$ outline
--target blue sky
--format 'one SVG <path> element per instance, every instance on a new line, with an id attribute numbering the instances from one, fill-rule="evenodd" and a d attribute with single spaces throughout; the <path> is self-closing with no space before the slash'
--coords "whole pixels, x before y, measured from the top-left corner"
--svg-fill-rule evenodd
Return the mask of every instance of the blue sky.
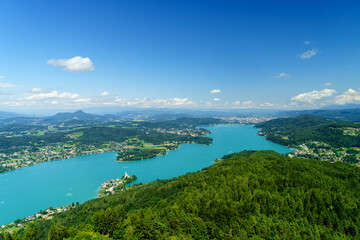
<path id="1" fill-rule="evenodd" d="M 359 58 L 360 54 L 360 4 L 356 1 L 271 1 L 183 0 L 161 1 L 157 0 L 51 1 L 26 1 L 6 0 L 0 3 L 0 109 L 73 109 L 111 106 L 185 108 L 265 108 L 286 109 L 315 108 L 335 104 L 360 103 Z"/>

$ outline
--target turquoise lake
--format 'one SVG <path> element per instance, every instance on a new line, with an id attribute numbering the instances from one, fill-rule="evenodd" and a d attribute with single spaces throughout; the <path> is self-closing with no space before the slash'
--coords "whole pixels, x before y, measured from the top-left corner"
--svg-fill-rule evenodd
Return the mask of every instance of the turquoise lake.
<path id="1" fill-rule="evenodd" d="M 123 177 L 125 171 L 130 175 L 136 175 L 138 178 L 137 182 L 147 183 L 159 179 L 167 179 L 179 176 L 189 172 L 194 172 L 213 164 L 212 161 L 227 154 L 244 150 L 273 150 L 280 153 L 289 153 L 291 149 L 271 142 L 257 135 L 258 130 L 249 125 L 220 125 L 204 127 L 212 132 L 209 136 L 213 138 L 213 144 L 208 146 L 196 144 L 183 144 L 177 150 L 171 151 L 166 155 L 146 160 L 130 162 L 115 162 L 116 152 L 87 155 L 68 159 L 47 162 L 5 173 L 0 174 L 0 225 L 9 223 L 17 219 L 27 217 L 51 206 L 54 207 L 65 206 L 74 202 L 84 202 L 97 196 L 98 187 L 106 180 Z"/>

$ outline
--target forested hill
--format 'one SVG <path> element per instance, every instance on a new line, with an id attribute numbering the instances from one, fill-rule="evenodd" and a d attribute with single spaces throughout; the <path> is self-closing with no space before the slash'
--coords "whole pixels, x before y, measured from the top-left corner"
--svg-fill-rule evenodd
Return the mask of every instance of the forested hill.
<path id="1" fill-rule="evenodd" d="M 355 239 L 360 233 L 360 169 L 351 165 L 340 163 L 331 163 L 304 159 L 290 158 L 271 151 L 263 151 L 253 152 L 249 151 L 225 156 L 221 162 L 196 173 L 190 173 L 180 177 L 139 186 L 111 196 L 93 200 L 57 215 L 51 221 L 39 221 L 16 235 L 22 239 L 86 239 L 107 239 L 107 237 L 115 239 Z"/>
<path id="2" fill-rule="evenodd" d="M 296 110 L 279 112 L 277 115 L 279 117 L 295 117 L 303 115 L 309 115 L 326 118 L 330 118 L 335 120 L 338 121 L 360 122 L 360 109 L 321 109 L 317 110 Z"/>
<path id="3" fill-rule="evenodd" d="M 360 134 L 358 134 L 358 130 L 360 127 L 360 123 L 344 122 L 336 122 L 332 120 L 308 115 L 304 115 L 294 118 L 282 118 L 271 120 L 267 122 L 257 124 L 254 127 L 261 128 L 261 132 L 267 139 L 283 145 L 292 146 L 304 143 L 306 141 L 320 141 L 333 147 L 340 148 L 360 147 Z"/>
<path id="4" fill-rule="evenodd" d="M 295 117 L 283 118 L 279 118 L 257 124 L 256 127 L 262 128 L 266 131 L 272 130 L 281 131 L 299 130 L 303 130 L 305 128 L 312 127 L 321 124 L 335 122 L 332 120 L 320 117 L 308 115 L 300 115 L 302 116 Z"/>

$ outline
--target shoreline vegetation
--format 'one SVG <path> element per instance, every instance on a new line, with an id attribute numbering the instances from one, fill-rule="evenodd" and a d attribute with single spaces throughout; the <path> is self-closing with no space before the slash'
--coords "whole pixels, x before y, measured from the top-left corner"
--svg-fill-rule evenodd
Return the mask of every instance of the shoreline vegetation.
<path id="1" fill-rule="evenodd" d="M 110 195 L 88 201 L 82 204 L 71 206 L 66 210 L 48 219 L 35 220 L 30 223 L 25 223 L 22 228 L 13 228 L 0 231 L 8 239 L 33 239 L 28 236 L 37 236 L 34 239 L 176 239 L 234 239 L 238 238 L 251 239 L 259 238 L 264 239 L 355 239 L 359 232 L 359 191 L 360 175 L 359 168 L 338 162 L 333 164 L 320 161 L 296 158 L 290 158 L 272 151 L 244 151 L 223 156 L 220 162 L 196 172 L 167 180 L 159 180 Z"/>
<path id="2" fill-rule="evenodd" d="M 211 132 L 198 126 L 228 123 L 221 119 L 207 118 L 202 119 L 184 118 L 178 120 L 154 122 L 135 121 L 108 123 L 101 125 L 88 126 L 88 124 L 78 123 L 71 125 L 55 125 L 47 126 L 45 131 L 45 126 L 22 126 L 21 128 L 13 126 L 7 126 L 5 131 L 0 128 L 0 174 L 6 172 L 17 169 L 48 161 L 64 159 L 90 154 L 108 152 L 119 152 L 117 161 L 127 161 L 140 160 L 166 154 L 167 150 L 173 150 L 178 148 L 180 144 L 186 143 L 211 144 L 212 139 L 206 136 Z"/>

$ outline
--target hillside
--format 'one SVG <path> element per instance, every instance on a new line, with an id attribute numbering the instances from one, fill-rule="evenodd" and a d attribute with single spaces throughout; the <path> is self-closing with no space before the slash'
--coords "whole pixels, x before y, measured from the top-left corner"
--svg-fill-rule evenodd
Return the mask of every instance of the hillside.
<path id="1" fill-rule="evenodd" d="M 0 119 L 4 119 L 8 118 L 15 117 L 19 116 L 19 114 L 11 112 L 4 111 L 0 111 Z"/>
<path id="2" fill-rule="evenodd" d="M 360 155 L 360 123 L 344 122 L 337 122 L 333 120 L 307 115 L 303 115 L 295 118 L 281 118 L 262 123 L 256 125 L 256 127 L 261 128 L 261 132 L 258 134 L 265 136 L 267 139 L 277 143 L 295 148 L 299 150 L 296 154 L 298 156 L 309 158 L 331 161 L 343 161 L 355 164 L 359 163 Z"/>
<path id="3" fill-rule="evenodd" d="M 360 110 L 359 108 L 355 109 L 350 109 L 350 106 L 349 109 L 329 109 L 307 110 L 301 110 L 283 111 L 278 113 L 277 116 L 280 117 L 297 117 L 303 115 L 308 115 L 326 118 L 330 118 L 335 120 L 338 121 L 360 122 Z"/>
<path id="4" fill-rule="evenodd" d="M 105 239 L 109 237 L 115 239 L 310 239 L 354 239 L 360 232 L 360 168 L 341 163 L 332 163 L 296 158 L 292 159 L 271 151 L 246 151 L 226 156 L 219 163 L 195 173 L 190 173 L 177 178 L 149 183 L 111 196 L 92 200 L 57 215 L 51 221 L 38 221 L 16 234 L 22 239 L 78 239 Z"/>
<path id="5" fill-rule="evenodd" d="M 348 135 L 343 133 L 344 128 L 360 128 L 360 123 L 342 122 L 335 122 L 328 119 L 307 115 L 303 115 L 295 118 L 281 118 L 268 121 L 268 122 L 257 124 L 256 127 L 261 128 L 263 132 L 269 140 L 285 145 L 299 144 L 304 141 L 310 140 L 321 141 L 336 147 L 360 147 L 360 138 L 359 134 Z"/>

